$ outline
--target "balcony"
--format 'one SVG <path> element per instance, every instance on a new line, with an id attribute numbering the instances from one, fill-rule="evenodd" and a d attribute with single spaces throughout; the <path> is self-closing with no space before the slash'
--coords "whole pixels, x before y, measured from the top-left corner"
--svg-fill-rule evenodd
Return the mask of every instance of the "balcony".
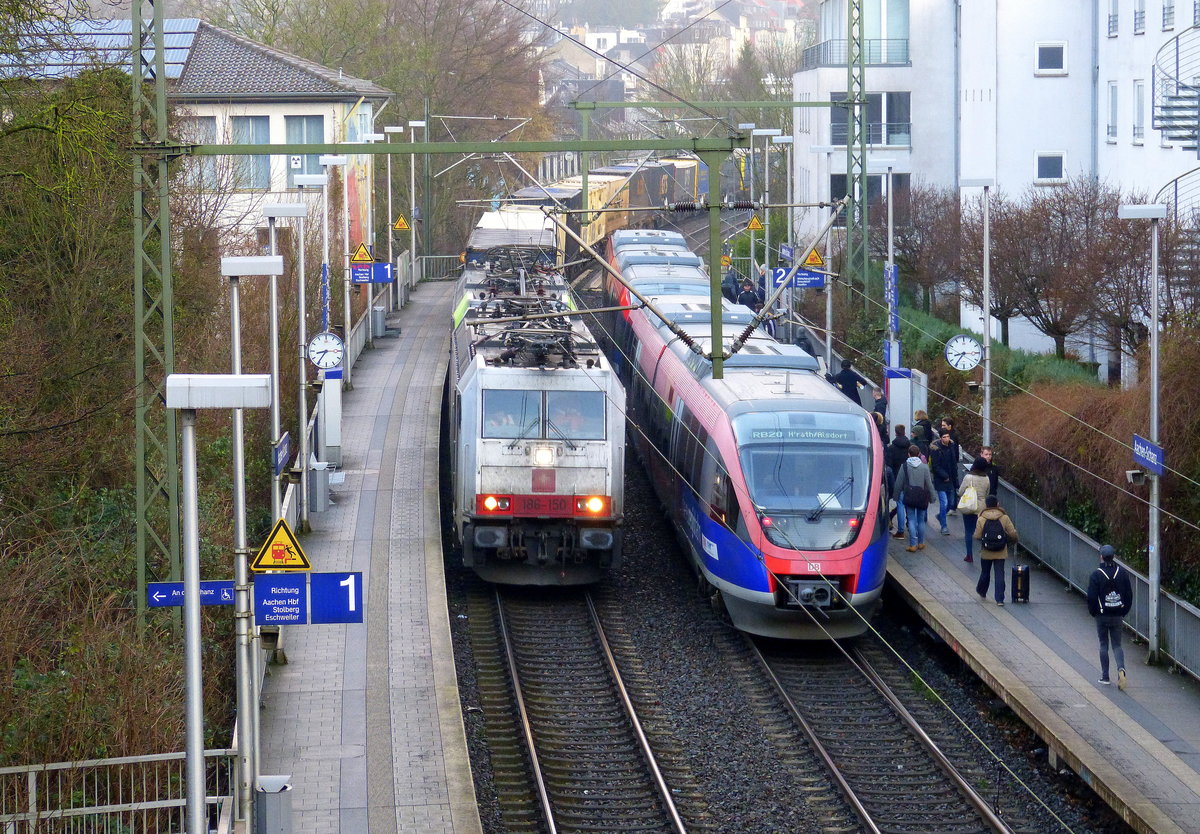
<path id="1" fill-rule="evenodd" d="M 877 146 L 911 146 L 911 123 L 905 122 L 874 122 L 866 124 L 867 132 L 867 144 Z M 844 120 L 840 122 L 831 122 L 831 144 L 837 146 L 846 146 L 848 127 Z"/>
<path id="2" fill-rule="evenodd" d="M 908 45 L 908 39 L 874 39 L 864 41 L 865 64 L 878 66 L 897 65 L 902 66 L 910 64 Z M 847 63 L 847 40 L 827 40 L 804 50 L 801 71 L 822 67 L 845 67 Z"/>

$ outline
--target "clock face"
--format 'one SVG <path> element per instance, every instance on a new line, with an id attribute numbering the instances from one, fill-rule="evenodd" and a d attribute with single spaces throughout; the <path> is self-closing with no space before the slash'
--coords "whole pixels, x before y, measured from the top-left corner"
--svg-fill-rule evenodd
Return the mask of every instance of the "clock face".
<path id="1" fill-rule="evenodd" d="M 948 362 L 953 368 L 962 371 L 972 370 L 982 360 L 982 349 L 978 341 L 969 335 L 959 335 L 953 337 L 945 344 L 945 355 Z"/>
<path id="2" fill-rule="evenodd" d="M 335 367 L 341 364 L 344 351 L 343 343 L 337 335 L 328 331 L 324 331 L 315 335 L 309 342 L 307 351 L 309 360 L 320 369 L 327 369 Z"/>

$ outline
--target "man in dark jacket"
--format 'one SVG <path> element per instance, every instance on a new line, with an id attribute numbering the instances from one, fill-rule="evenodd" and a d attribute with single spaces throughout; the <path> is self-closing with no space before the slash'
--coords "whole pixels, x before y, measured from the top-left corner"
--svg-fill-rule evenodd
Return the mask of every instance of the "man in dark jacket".
<path id="1" fill-rule="evenodd" d="M 1131 584 L 1127 570 L 1115 562 L 1115 550 L 1110 544 L 1100 547 L 1101 562 L 1089 579 L 1087 598 L 1089 613 L 1095 618 L 1099 645 L 1101 676 L 1098 682 L 1103 685 L 1109 685 L 1111 681 L 1109 674 L 1109 648 L 1110 642 L 1117 665 L 1118 686 L 1123 691 L 1126 686 L 1126 674 L 1121 637 L 1124 616 L 1129 612 L 1133 598 Z"/>
<path id="2" fill-rule="evenodd" d="M 999 477 L 1002 470 L 993 460 L 993 450 L 991 446 L 985 446 L 980 450 L 980 455 L 988 464 L 986 475 L 989 481 L 989 495 L 997 495 Z"/>
<path id="3" fill-rule="evenodd" d="M 853 402 L 861 406 L 861 400 L 859 394 L 859 388 L 868 384 L 867 380 L 852 369 L 851 359 L 842 359 L 841 364 L 841 369 L 838 374 L 831 376 L 830 380 Z"/>
<path id="4" fill-rule="evenodd" d="M 884 464 L 891 469 L 893 486 L 898 476 L 902 467 L 908 456 L 908 452 L 911 442 L 906 433 L 906 427 L 902 424 L 897 424 L 894 429 L 896 436 L 884 451 Z M 896 538 L 905 538 L 906 515 L 903 503 L 893 490 L 893 497 L 896 501 L 895 514 L 897 522 L 897 531 L 892 535 Z"/>
<path id="5" fill-rule="evenodd" d="M 958 446 L 953 442 L 951 432 L 943 431 L 938 442 L 931 447 L 929 461 L 934 487 L 938 495 L 939 507 L 938 518 L 942 535 L 949 535 L 947 516 L 952 496 L 956 495 L 958 483 Z"/>
<path id="6" fill-rule="evenodd" d="M 743 282 L 741 291 L 736 298 L 736 303 L 747 307 L 756 312 L 760 309 L 762 300 L 757 292 L 755 291 L 753 283 L 748 279 Z"/>

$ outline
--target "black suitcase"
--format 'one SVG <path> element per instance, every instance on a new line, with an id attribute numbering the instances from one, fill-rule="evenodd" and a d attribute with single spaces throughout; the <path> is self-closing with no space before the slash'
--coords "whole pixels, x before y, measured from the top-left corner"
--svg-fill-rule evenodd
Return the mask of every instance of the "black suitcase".
<path id="1" fill-rule="evenodd" d="M 1028 565 L 1013 565 L 1011 572 L 1011 598 L 1014 603 L 1022 602 L 1029 603 L 1030 583 L 1030 569 Z"/>

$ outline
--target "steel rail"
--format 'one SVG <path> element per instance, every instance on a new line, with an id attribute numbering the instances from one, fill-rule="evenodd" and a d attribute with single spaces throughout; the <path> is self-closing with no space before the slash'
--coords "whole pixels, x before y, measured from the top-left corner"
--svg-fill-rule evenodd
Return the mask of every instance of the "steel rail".
<path id="1" fill-rule="evenodd" d="M 833 780 L 856 813 L 869 834 L 882 834 L 882 831 L 873 819 L 871 814 L 847 780 L 818 736 L 787 692 L 783 684 L 776 675 L 754 641 L 748 635 L 743 635 L 751 653 L 775 688 L 777 693 L 781 697 L 791 714 L 806 736 L 817 755 L 821 758 Z"/>
<path id="2" fill-rule="evenodd" d="M 673 829 L 679 834 L 686 834 L 687 830 L 678 812 L 669 787 L 662 774 L 623 681 L 590 592 L 585 595 L 586 602 L 610 672 L 647 764 L 657 786 L 665 808 L 672 821 Z"/>
<path id="3" fill-rule="evenodd" d="M 557 834 L 553 809 L 548 793 L 545 779 L 537 753 L 532 731 L 532 727 L 523 697 L 516 657 L 504 613 L 502 592 L 497 587 L 495 594 L 499 631 L 513 684 L 514 696 L 518 717 L 525 740 L 537 793 L 542 807 L 548 834 Z"/>
<path id="4" fill-rule="evenodd" d="M 933 740 L 928 735 L 858 648 L 853 646 L 849 651 L 850 658 L 867 679 L 888 702 L 901 720 L 913 733 L 943 771 L 981 816 L 986 824 L 997 834 L 1013 834 L 1012 829 L 994 812 L 989 804 L 968 782 Z"/>

